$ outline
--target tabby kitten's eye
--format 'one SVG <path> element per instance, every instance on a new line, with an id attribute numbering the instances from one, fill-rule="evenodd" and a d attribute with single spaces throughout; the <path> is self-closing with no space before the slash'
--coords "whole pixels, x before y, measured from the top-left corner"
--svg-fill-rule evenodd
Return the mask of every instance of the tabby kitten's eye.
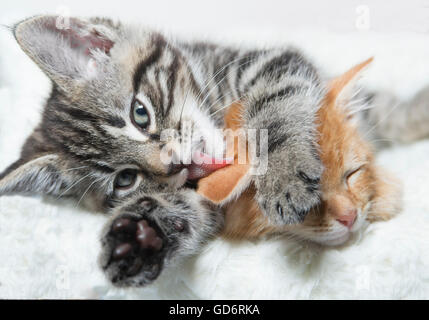
<path id="1" fill-rule="evenodd" d="M 138 99 L 134 99 L 132 106 L 131 113 L 131 118 L 133 123 L 140 128 L 144 130 L 145 130 L 149 127 L 150 123 L 150 117 L 148 111 L 144 105 Z"/>
<path id="2" fill-rule="evenodd" d="M 115 189 L 127 189 L 131 187 L 135 184 L 137 178 L 137 174 L 136 170 L 128 169 L 121 171 L 117 176 L 115 181 L 114 184 Z"/>

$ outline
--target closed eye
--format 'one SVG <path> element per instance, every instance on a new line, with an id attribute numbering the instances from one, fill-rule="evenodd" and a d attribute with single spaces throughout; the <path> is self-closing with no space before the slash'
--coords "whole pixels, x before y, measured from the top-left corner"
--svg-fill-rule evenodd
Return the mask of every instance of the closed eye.
<path id="1" fill-rule="evenodd" d="M 344 175 L 344 179 L 349 186 L 354 184 L 362 171 L 365 167 L 366 166 L 362 165 L 358 167 L 357 168 L 346 171 L 346 172 Z"/>

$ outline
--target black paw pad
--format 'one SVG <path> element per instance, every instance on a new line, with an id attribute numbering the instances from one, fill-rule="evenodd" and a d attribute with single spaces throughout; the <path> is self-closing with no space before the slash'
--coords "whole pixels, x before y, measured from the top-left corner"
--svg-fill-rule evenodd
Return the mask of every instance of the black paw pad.
<path id="1" fill-rule="evenodd" d="M 149 249 L 153 250 L 158 251 L 162 248 L 163 244 L 163 240 L 158 236 L 155 230 L 151 227 L 149 225 L 146 220 L 140 220 L 137 224 L 137 228 L 136 239 L 141 249 Z"/>
<path id="2" fill-rule="evenodd" d="M 131 244 L 129 243 L 124 243 L 119 245 L 113 250 L 112 257 L 114 260 L 118 260 L 123 259 L 131 255 L 133 248 Z"/>
<path id="3" fill-rule="evenodd" d="M 112 232 L 117 233 L 127 233 L 131 235 L 135 233 L 137 228 L 137 226 L 136 222 L 130 219 L 124 218 L 120 218 L 116 220 L 115 220 L 112 226 Z"/>
<path id="4" fill-rule="evenodd" d="M 145 279 L 153 279 L 157 277 L 160 272 L 161 267 L 160 265 L 162 257 L 163 240 L 158 234 L 154 227 L 151 227 L 147 220 L 133 220 L 132 218 L 122 217 L 113 222 L 110 235 L 114 240 L 115 244 L 112 249 L 111 254 L 111 262 L 117 263 L 118 271 L 112 279 L 113 282 L 120 282 L 125 278 L 134 276 L 144 271 Z"/>
<path id="5" fill-rule="evenodd" d="M 137 205 L 133 204 L 132 209 L 137 210 L 143 210 L 136 213 L 125 212 L 111 222 L 110 228 L 105 231 L 102 240 L 103 251 L 101 256 L 100 263 L 106 275 L 112 283 L 119 287 L 132 286 L 144 286 L 150 284 L 161 274 L 167 255 L 171 252 L 172 248 L 169 237 L 174 233 L 174 228 L 187 230 L 186 220 L 175 217 L 169 217 L 162 220 L 162 216 L 154 214 L 159 205 L 155 200 L 147 198 L 141 198 Z M 176 218 L 178 223 L 175 227 L 171 223 L 171 218 Z M 144 210 L 152 210 L 152 214 L 146 215 Z"/>

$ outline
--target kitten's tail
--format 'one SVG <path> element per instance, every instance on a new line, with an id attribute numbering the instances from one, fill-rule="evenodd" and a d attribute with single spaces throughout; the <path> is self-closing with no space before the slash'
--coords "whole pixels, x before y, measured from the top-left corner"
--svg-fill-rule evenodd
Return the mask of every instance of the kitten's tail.
<path id="1" fill-rule="evenodd" d="M 375 143 L 377 147 L 383 147 L 398 143 L 408 143 L 425 138 L 429 138 L 429 85 L 416 94 L 413 98 L 407 101 L 402 101 L 392 94 L 388 92 L 378 92 L 374 94 L 365 94 L 372 107 L 361 112 L 361 117 L 364 135 Z"/>

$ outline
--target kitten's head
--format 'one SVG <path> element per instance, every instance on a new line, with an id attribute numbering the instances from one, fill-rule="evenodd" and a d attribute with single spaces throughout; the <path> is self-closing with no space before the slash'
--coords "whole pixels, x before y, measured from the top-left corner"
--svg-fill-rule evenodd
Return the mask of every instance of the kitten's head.
<path id="1" fill-rule="evenodd" d="M 50 16 L 37 16 L 15 25 L 14 34 L 20 46 L 53 82 L 53 90 L 44 110 L 42 122 L 26 142 L 20 159 L 7 169 L 0 177 L 0 194 L 34 193 L 85 198 L 90 195 L 104 195 L 96 202 L 105 204 L 130 194 L 140 188 L 147 192 L 152 188 L 163 188 L 163 183 L 184 184 L 190 172 L 160 156 L 160 151 L 165 150 L 166 142 L 161 135 L 166 129 L 175 130 L 176 137 L 184 129 L 192 131 L 191 149 L 215 156 L 215 147 L 223 138 L 220 133 L 216 136 L 215 126 L 200 106 L 204 96 L 200 94 L 202 88 L 197 73 L 176 48 L 159 34 L 136 28 L 114 24 L 108 20 L 100 19 L 85 20 Z M 164 156 L 181 160 L 183 155 L 178 156 L 175 147 L 171 147 Z"/>
<path id="2" fill-rule="evenodd" d="M 357 107 L 351 100 L 355 90 L 354 81 L 361 70 L 369 64 L 372 59 L 356 66 L 343 75 L 331 81 L 329 90 L 322 107 L 319 111 L 319 140 L 321 159 L 325 167 L 321 181 L 322 191 L 322 202 L 320 207 L 310 212 L 303 223 L 290 229 L 297 236 L 327 245 L 338 245 L 348 240 L 351 234 L 361 229 L 367 221 L 387 219 L 397 212 L 400 207 L 400 190 L 399 185 L 390 175 L 375 165 L 372 147 L 364 138 L 364 134 L 358 130 Z"/>

